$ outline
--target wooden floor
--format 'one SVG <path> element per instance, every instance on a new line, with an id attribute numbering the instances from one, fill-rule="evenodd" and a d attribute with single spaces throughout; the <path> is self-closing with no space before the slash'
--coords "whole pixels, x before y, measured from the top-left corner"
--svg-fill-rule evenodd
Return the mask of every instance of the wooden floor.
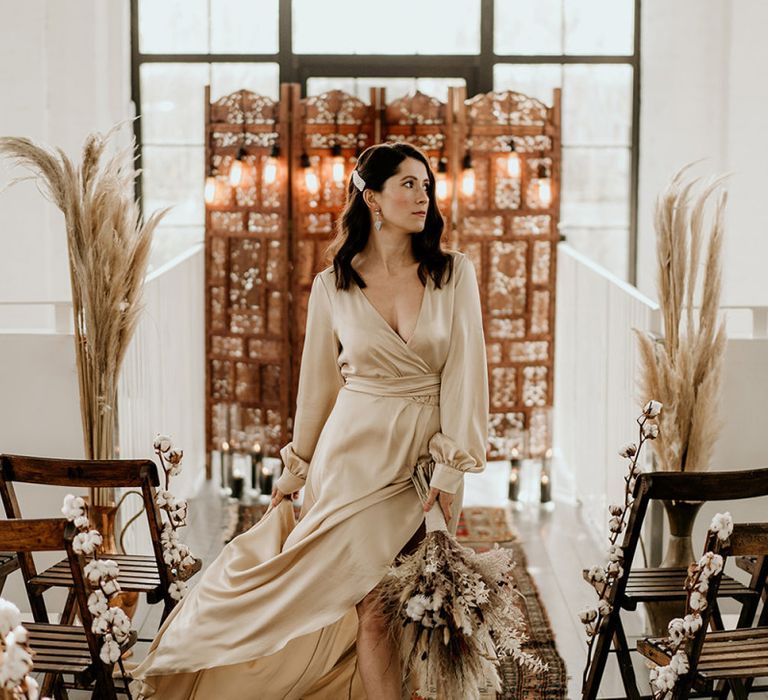
<path id="1" fill-rule="evenodd" d="M 466 476 L 465 505 L 505 507 L 510 510 L 511 520 L 523 544 L 528 560 L 528 567 L 537 584 L 552 625 L 559 651 L 565 661 L 569 675 L 567 698 L 579 698 L 586 648 L 582 626 L 576 614 L 583 606 L 595 604 L 595 596 L 581 578 L 581 569 L 604 562 L 604 552 L 588 533 L 577 505 L 558 501 L 545 508 L 534 502 L 536 482 L 534 476 L 527 480 L 523 469 L 521 503 L 513 507 L 507 499 L 508 466 L 503 463 L 490 463 L 483 474 Z M 229 513 L 214 484 L 207 484 L 202 494 L 190 503 L 189 525 L 181 538 L 189 543 L 194 553 L 209 564 L 221 548 L 221 535 Z M 134 622 L 141 639 L 150 639 L 158 627 L 160 606 L 147 606 L 142 600 Z M 601 692 L 602 697 L 623 697 L 623 692 L 614 661 L 610 660 Z M 625 614 L 624 619 L 628 634 L 635 638 L 642 635 L 642 622 L 637 614 Z M 647 672 L 642 658 L 638 657 L 635 662 L 641 692 L 648 693 Z M 144 656 L 149 642 L 139 642 L 135 648 L 135 657 L 129 661 L 135 663 Z M 72 699 L 90 697 L 82 692 L 70 692 Z M 768 694 L 754 694 L 751 698 L 768 699 Z"/>

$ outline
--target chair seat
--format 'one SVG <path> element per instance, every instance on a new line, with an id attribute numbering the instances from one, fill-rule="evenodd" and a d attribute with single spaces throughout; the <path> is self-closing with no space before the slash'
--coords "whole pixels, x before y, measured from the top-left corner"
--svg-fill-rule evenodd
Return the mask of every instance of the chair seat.
<path id="1" fill-rule="evenodd" d="M 35 671 L 81 674 L 85 673 L 92 667 L 92 660 L 84 630 L 81 626 L 59 625 L 43 623 L 23 623 L 29 634 L 29 644 L 33 653 Z M 128 640 L 120 648 L 126 650 L 135 644 L 137 637 L 136 631 L 132 631 Z"/>
<path id="2" fill-rule="evenodd" d="M 15 552 L 0 552 L 0 576 L 6 576 L 19 568 L 19 563 Z"/>
<path id="3" fill-rule="evenodd" d="M 750 677 L 768 675 L 768 627 L 707 632 L 697 670 L 697 677 L 702 681 L 707 682 L 721 679 Z M 652 638 L 639 641 L 637 646 L 639 653 L 660 665 L 667 665 L 672 653 L 664 638 Z"/>
<path id="4" fill-rule="evenodd" d="M 687 568 L 647 568 L 630 571 L 624 595 L 621 602 L 621 607 L 629 611 L 635 610 L 638 603 L 667 600 L 684 600 L 687 596 L 684 586 L 687 575 Z M 724 574 L 719 591 L 719 597 L 731 597 L 741 602 L 755 598 L 757 593 L 730 577 Z M 584 579 L 588 581 L 586 568 L 583 572 Z M 594 584 L 596 589 L 602 584 Z"/>
<path id="5" fill-rule="evenodd" d="M 118 582 L 122 590 L 133 592 L 150 592 L 156 590 L 162 584 L 154 557 L 150 555 L 105 554 L 104 557 L 114 560 L 118 564 L 119 570 Z M 64 559 L 31 579 L 30 584 L 44 589 L 50 587 L 72 587 L 72 576 L 68 560 Z"/>

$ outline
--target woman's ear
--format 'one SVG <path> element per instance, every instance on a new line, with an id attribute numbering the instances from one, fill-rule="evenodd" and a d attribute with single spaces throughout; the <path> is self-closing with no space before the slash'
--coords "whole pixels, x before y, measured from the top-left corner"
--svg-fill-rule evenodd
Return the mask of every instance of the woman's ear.
<path id="1" fill-rule="evenodd" d="M 366 189 L 363 194 L 364 200 L 369 209 L 374 209 L 378 206 L 375 200 L 375 194 L 373 191 Z"/>

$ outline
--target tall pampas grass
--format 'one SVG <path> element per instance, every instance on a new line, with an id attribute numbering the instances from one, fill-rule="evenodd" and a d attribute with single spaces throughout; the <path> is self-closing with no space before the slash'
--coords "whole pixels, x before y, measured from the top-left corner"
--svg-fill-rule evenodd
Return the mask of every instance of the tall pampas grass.
<path id="1" fill-rule="evenodd" d="M 106 153 L 108 142 L 122 125 L 118 124 L 105 135 L 93 133 L 86 138 L 82 154 L 82 162 L 76 165 L 60 148 L 51 148 L 20 137 L 0 137 L 0 154 L 32 172 L 32 176 L 15 180 L 34 179 L 41 188 L 42 193 L 62 211 L 65 219 L 74 319 L 74 332 L 85 456 L 89 459 L 112 459 L 115 455 L 115 438 L 117 386 L 120 368 L 140 315 L 142 290 L 154 231 L 167 210 L 154 212 L 144 223 L 134 196 L 134 181 L 137 174 L 133 167 L 134 142 L 110 155 Z M 108 506 L 113 498 L 112 489 L 91 489 L 91 504 Z"/>
<path id="2" fill-rule="evenodd" d="M 723 360 L 726 340 L 724 322 L 718 320 L 722 281 L 723 219 L 728 193 L 720 187 L 726 176 L 716 177 L 695 196 L 692 191 L 697 181 L 688 179 L 685 174 L 693 164 L 689 164 L 680 170 L 657 200 L 655 216 L 658 272 L 657 287 L 663 320 L 664 339 L 658 342 L 648 333 L 637 331 L 641 361 L 640 389 L 643 403 L 651 399 L 659 400 L 665 406 L 655 447 L 660 468 L 665 471 L 702 471 L 708 468 L 719 430 L 718 408 Z M 706 241 L 701 284 L 701 306 L 695 309 L 699 270 Z M 709 223 L 705 227 L 705 213 L 712 198 L 716 201 Z"/>

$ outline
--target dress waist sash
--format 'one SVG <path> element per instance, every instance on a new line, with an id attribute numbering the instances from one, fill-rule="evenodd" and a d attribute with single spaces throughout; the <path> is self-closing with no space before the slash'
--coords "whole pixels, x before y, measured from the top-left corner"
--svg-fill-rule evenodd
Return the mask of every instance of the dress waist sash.
<path id="1" fill-rule="evenodd" d="M 426 402 L 432 405 L 438 405 L 441 382 L 441 373 L 426 374 L 384 378 L 353 375 L 346 377 L 345 389 L 353 391 L 381 396 L 399 397 L 418 400 L 424 397 L 431 397 Z"/>

